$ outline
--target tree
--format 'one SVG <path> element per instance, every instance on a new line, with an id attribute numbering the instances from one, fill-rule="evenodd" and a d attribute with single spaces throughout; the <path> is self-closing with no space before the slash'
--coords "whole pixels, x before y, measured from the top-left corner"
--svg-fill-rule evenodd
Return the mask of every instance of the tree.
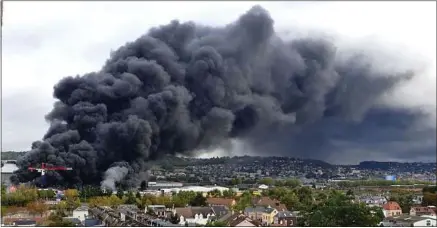
<path id="1" fill-rule="evenodd" d="M 70 222 L 72 221 L 64 220 L 62 216 L 55 214 L 51 214 L 48 219 L 45 223 L 44 226 L 53 227 L 75 227 L 74 223 Z"/>
<path id="2" fill-rule="evenodd" d="M 125 201 L 126 204 L 134 204 L 136 203 L 136 199 L 133 193 L 134 192 L 129 191 L 127 195 L 127 199 Z"/>
<path id="3" fill-rule="evenodd" d="M 120 205 L 123 204 L 123 200 L 118 197 L 118 196 L 113 195 L 108 198 L 109 200 L 109 206 L 112 206 L 110 207 L 115 208 Z"/>
<path id="4" fill-rule="evenodd" d="M 226 222 L 222 221 L 210 221 L 204 226 L 209 227 L 226 227 L 228 226 Z"/>
<path id="5" fill-rule="evenodd" d="M 271 178 L 264 178 L 262 179 L 261 179 L 259 183 L 262 184 L 269 185 L 269 186 L 274 184 L 274 180 Z"/>
<path id="6" fill-rule="evenodd" d="M 29 212 L 34 215 L 39 214 L 37 215 L 43 216 L 46 211 L 48 210 L 48 206 L 42 202 L 40 201 L 36 201 L 28 203 L 26 207 Z"/>
<path id="7" fill-rule="evenodd" d="M 222 195 L 221 191 L 217 189 L 215 189 L 209 192 L 208 193 L 209 196 L 212 197 L 221 197 Z"/>
<path id="8" fill-rule="evenodd" d="M 79 195 L 79 194 L 78 190 L 74 189 L 68 189 L 64 191 L 64 196 L 68 199 L 76 199 Z"/>
<path id="9" fill-rule="evenodd" d="M 135 198 L 140 199 L 141 199 L 141 195 L 140 192 L 136 192 Z"/>
<path id="10" fill-rule="evenodd" d="M 436 206 L 437 204 L 437 193 L 425 192 L 424 191 L 423 196 L 422 205 L 425 206 Z"/>
<path id="11" fill-rule="evenodd" d="M 206 200 L 206 199 L 201 193 L 197 193 L 197 195 L 195 197 L 190 203 L 191 206 L 205 206 L 207 205 Z"/>
<path id="12" fill-rule="evenodd" d="M 285 204 L 287 208 L 287 209 L 292 210 L 298 210 L 299 207 L 300 209 L 300 204 L 298 196 L 293 192 L 290 192 L 281 198 L 281 203 Z"/>
<path id="13" fill-rule="evenodd" d="M 64 201 L 59 202 L 58 204 L 56 204 L 55 208 L 58 213 L 64 215 L 66 214 L 67 207 L 67 203 Z"/>
<path id="14" fill-rule="evenodd" d="M 409 193 L 402 193 L 394 195 L 393 194 L 390 198 L 390 201 L 393 201 L 398 202 L 398 203 L 402 210 L 402 213 L 409 213 L 410 210 L 413 204 L 413 195 Z"/>
<path id="15" fill-rule="evenodd" d="M 223 197 L 227 198 L 231 198 L 235 197 L 236 193 L 232 190 L 231 189 L 223 191 Z"/>
<path id="16" fill-rule="evenodd" d="M 245 208 L 249 206 L 252 206 L 252 195 L 247 192 L 244 192 L 241 196 L 237 202 L 234 206 L 234 210 L 239 211 L 244 211 Z"/>
<path id="17" fill-rule="evenodd" d="M 117 190 L 116 196 L 121 199 L 123 198 L 124 194 L 123 190 L 120 188 Z"/>
<path id="18" fill-rule="evenodd" d="M 179 224 L 180 220 L 180 218 L 178 214 L 176 213 L 175 213 L 171 215 L 169 221 L 173 224 Z"/>
<path id="19" fill-rule="evenodd" d="M 329 195 L 328 199 L 316 205 L 314 204 L 310 206 L 309 210 L 303 211 L 302 218 L 299 220 L 300 226 L 347 226 L 375 226 L 379 223 L 381 218 L 378 212 L 373 211 L 365 205 L 360 203 L 352 203 L 347 196 L 338 192 L 334 191 Z"/>

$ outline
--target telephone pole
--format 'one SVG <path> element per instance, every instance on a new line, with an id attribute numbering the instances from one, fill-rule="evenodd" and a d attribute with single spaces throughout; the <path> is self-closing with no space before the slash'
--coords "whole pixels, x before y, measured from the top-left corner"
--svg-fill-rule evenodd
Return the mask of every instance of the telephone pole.
<path id="1" fill-rule="evenodd" d="M 4 7 L 3 0 L 0 0 L 1 14 L 0 22 L 0 26 L 4 25 L 3 24 L 3 17 Z"/>

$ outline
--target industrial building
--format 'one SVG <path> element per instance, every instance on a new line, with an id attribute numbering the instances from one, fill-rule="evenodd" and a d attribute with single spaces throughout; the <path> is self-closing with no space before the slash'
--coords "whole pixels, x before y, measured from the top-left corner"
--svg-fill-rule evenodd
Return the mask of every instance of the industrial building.
<path id="1" fill-rule="evenodd" d="M 2 161 L 1 174 L 1 182 L 7 186 L 10 186 L 11 184 L 11 183 L 10 179 L 14 172 L 19 169 L 16 164 L 16 161 L 14 160 L 4 160 L 6 161 Z"/>

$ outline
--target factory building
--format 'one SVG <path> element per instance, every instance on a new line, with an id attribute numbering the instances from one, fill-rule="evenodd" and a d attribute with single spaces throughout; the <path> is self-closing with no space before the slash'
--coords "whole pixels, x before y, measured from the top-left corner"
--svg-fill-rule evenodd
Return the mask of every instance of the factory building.
<path id="1" fill-rule="evenodd" d="M 6 161 L 2 161 L 1 174 L 1 182 L 7 186 L 10 186 L 11 184 L 11 183 L 10 179 L 13 174 L 18 168 L 15 160 L 4 160 Z"/>

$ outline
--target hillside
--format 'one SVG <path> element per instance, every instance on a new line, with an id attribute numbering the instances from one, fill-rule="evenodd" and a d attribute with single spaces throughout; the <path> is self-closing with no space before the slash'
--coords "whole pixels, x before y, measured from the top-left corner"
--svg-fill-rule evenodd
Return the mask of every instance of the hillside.
<path id="1" fill-rule="evenodd" d="M 8 151 L 6 152 L 1 152 L 1 160 L 16 160 L 21 156 L 22 156 L 27 152 L 18 152 L 12 151 Z"/>

